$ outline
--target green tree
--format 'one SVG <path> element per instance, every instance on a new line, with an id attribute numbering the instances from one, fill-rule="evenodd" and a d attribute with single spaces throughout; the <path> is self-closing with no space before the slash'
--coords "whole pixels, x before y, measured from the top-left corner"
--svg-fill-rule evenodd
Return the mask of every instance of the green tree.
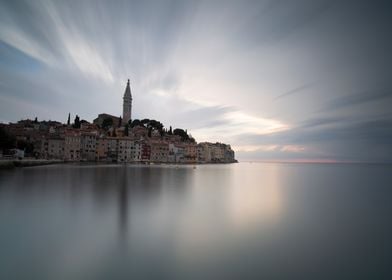
<path id="1" fill-rule="evenodd" d="M 125 136 L 129 136 L 129 125 L 127 124 L 125 125 L 124 134 Z"/>
<path id="2" fill-rule="evenodd" d="M 68 114 L 67 125 L 70 126 L 70 113 Z"/>
<path id="3" fill-rule="evenodd" d="M 171 125 L 168 132 L 169 135 L 172 135 L 173 134 L 172 127 Z"/>
<path id="4" fill-rule="evenodd" d="M 149 127 L 148 132 L 148 137 L 151 137 L 152 135 L 152 127 Z"/>
<path id="5" fill-rule="evenodd" d="M 113 119 L 111 118 L 105 118 L 102 123 L 102 127 L 103 129 L 107 129 L 113 126 Z"/>
<path id="6" fill-rule="evenodd" d="M 131 128 L 135 127 L 136 126 L 140 126 L 141 125 L 142 127 L 142 124 L 140 120 L 138 119 L 134 119 L 136 120 L 130 121 L 130 123 L 129 123 Z"/>
<path id="7" fill-rule="evenodd" d="M 141 121 L 141 125 L 145 126 L 146 128 L 147 126 L 150 121 L 149 119 L 144 119 L 142 120 Z"/>
<path id="8" fill-rule="evenodd" d="M 178 128 L 174 129 L 173 133 L 174 135 L 178 135 L 180 136 L 182 141 L 187 141 L 189 140 L 189 136 L 188 136 L 187 132 L 182 129 Z"/>
<path id="9" fill-rule="evenodd" d="M 15 148 L 16 141 L 15 137 L 7 132 L 4 128 L 0 127 L 0 149 L 10 149 Z"/>
<path id="10" fill-rule="evenodd" d="M 16 142 L 18 143 L 17 144 L 16 147 L 21 150 L 24 150 L 26 154 L 30 154 L 33 153 L 34 149 L 34 147 L 33 143 L 29 142 L 25 140 L 20 140 Z"/>
<path id="11" fill-rule="evenodd" d="M 73 128 L 75 128 L 79 129 L 81 126 L 80 119 L 78 115 L 76 115 L 73 126 Z"/>
<path id="12" fill-rule="evenodd" d="M 163 124 L 161 122 L 154 120 L 150 120 L 146 123 L 147 127 L 148 128 L 152 128 L 153 130 L 157 130 L 162 136 L 163 134 Z M 148 120 L 147 118 L 146 120 Z"/>
<path id="13" fill-rule="evenodd" d="M 35 117 L 34 122 L 36 125 L 38 122 L 38 121 L 37 117 Z"/>

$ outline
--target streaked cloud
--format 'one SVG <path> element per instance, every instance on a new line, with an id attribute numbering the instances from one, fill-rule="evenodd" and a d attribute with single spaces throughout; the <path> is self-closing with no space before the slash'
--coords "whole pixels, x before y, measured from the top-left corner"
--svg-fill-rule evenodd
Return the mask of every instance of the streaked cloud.
<path id="1" fill-rule="evenodd" d="M 392 89 L 380 90 L 375 90 L 363 91 L 358 93 L 352 94 L 347 94 L 341 97 L 337 98 L 333 100 L 326 106 L 325 110 L 334 110 L 350 106 L 359 105 L 369 102 L 381 101 L 386 99 L 390 99 L 389 102 L 391 105 L 392 93 Z"/>
<path id="2" fill-rule="evenodd" d="M 392 40 L 389 35 L 392 22 L 391 5 L 388 1 L 337 1 L 315 0 L 281 1 L 174 1 L 169 0 L 157 1 L 98 1 L 2 0 L 0 6 L 0 121 L 14 121 L 25 117 L 65 120 L 69 111 L 91 121 L 101 111 L 120 116 L 122 97 L 126 81 L 130 77 L 134 102 L 134 118 L 159 118 L 165 125 L 185 128 L 199 140 L 228 142 L 238 149 L 239 158 L 259 158 L 327 160 L 386 161 L 391 159 L 392 145 L 388 143 L 392 107 L 390 71 Z"/>
<path id="3" fill-rule="evenodd" d="M 289 91 L 279 95 L 275 98 L 275 100 L 278 99 L 286 97 L 294 94 L 308 89 L 311 88 L 312 84 L 306 84 L 302 85 L 291 90 L 289 90 Z"/>

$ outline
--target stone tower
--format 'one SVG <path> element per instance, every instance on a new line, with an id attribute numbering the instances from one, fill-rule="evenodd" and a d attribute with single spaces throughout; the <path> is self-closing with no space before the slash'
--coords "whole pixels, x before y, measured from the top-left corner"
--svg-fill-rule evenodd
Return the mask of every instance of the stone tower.
<path id="1" fill-rule="evenodd" d="M 129 78 L 127 84 L 123 98 L 123 114 L 122 123 L 126 125 L 131 118 L 132 106 L 132 97 L 130 87 L 130 81 Z"/>

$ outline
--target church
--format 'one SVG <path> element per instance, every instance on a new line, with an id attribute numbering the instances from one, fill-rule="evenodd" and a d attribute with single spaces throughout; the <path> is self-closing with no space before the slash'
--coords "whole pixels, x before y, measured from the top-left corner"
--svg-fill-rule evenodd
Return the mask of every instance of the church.
<path id="1" fill-rule="evenodd" d="M 131 120 L 132 112 L 132 98 L 130 86 L 130 81 L 128 78 L 127 84 L 123 98 L 123 115 L 122 119 L 123 123 L 124 124 L 128 123 L 129 120 Z"/>
<path id="2" fill-rule="evenodd" d="M 123 110 L 122 119 L 119 117 L 104 113 L 100 114 L 99 114 L 97 118 L 92 121 L 96 125 L 102 126 L 103 121 L 108 118 L 112 119 L 113 125 L 113 126 L 117 127 L 120 126 L 120 121 L 123 126 L 128 123 L 128 121 L 132 119 L 132 96 L 130 86 L 130 80 L 128 79 L 123 98 Z"/>

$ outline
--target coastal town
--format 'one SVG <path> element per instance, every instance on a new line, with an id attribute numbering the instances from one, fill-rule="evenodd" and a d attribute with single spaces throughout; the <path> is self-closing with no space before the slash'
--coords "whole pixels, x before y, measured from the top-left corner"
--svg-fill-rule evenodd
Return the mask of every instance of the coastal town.
<path id="1" fill-rule="evenodd" d="M 105 162 L 128 163 L 143 163 L 147 164 L 154 163 L 194 164 L 199 163 L 236 163 L 234 152 L 229 144 L 204 142 L 198 143 L 187 131 L 180 128 L 172 129 L 173 127 L 165 128 L 160 121 L 148 119 L 132 119 L 132 97 L 130 84 L 128 79 L 123 98 L 123 115 L 119 117 L 104 113 L 99 114 L 92 122 L 81 120 L 77 114 L 72 122 L 70 113 L 66 123 L 55 121 L 38 121 L 37 117 L 33 120 L 29 119 L 7 124 L 0 123 L 0 159 L 22 159 L 26 158 L 46 160 L 55 160 L 69 162 Z"/>

